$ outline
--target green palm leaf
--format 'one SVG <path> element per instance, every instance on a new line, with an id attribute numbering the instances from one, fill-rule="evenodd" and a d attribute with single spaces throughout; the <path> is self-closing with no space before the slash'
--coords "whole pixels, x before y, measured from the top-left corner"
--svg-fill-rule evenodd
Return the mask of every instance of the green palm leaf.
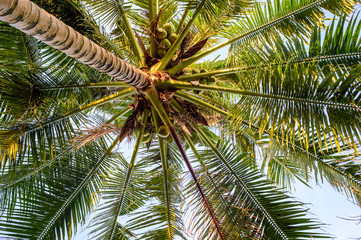
<path id="1" fill-rule="evenodd" d="M 103 197 L 104 201 L 96 210 L 97 215 L 93 219 L 90 226 L 94 235 L 94 239 L 115 239 L 118 231 L 122 232 L 123 230 L 118 229 L 118 218 L 120 215 L 120 220 L 128 213 L 133 211 L 144 205 L 146 201 L 146 193 L 143 186 L 144 182 L 139 181 L 140 177 L 146 173 L 141 165 L 134 166 L 133 174 L 128 187 L 127 188 L 123 198 L 119 198 L 123 193 L 123 187 L 127 173 L 129 170 L 129 165 L 122 156 L 117 155 L 110 161 L 108 161 L 104 167 L 107 173 L 112 173 L 106 177 L 104 186 L 100 190 Z M 124 233 L 124 236 L 131 236 L 132 234 L 128 235 Z M 120 209 L 118 209 L 119 203 L 120 205 Z M 120 200 L 124 201 L 121 204 Z M 98 233 L 101 229 L 101 234 Z"/>
<path id="2" fill-rule="evenodd" d="M 2 236 L 29 238 L 36 236 L 41 239 L 47 236 L 57 237 L 64 239 L 71 235 L 76 229 L 79 222 L 84 221 L 85 215 L 93 208 L 93 204 L 97 201 L 94 193 L 97 189 L 97 184 L 92 183 L 88 185 L 102 163 L 109 153 L 96 146 L 88 149 L 84 152 L 79 151 L 64 157 L 50 167 L 44 168 L 35 175 L 20 182 L 7 189 L 2 190 L 2 203 L 4 216 L 1 220 L 1 232 L 7 231 Z M 13 221 L 10 222 L 5 219 L 13 216 Z M 91 161 L 95 164 L 90 166 L 86 163 Z"/>
<path id="3" fill-rule="evenodd" d="M 168 183 L 167 181 L 168 197 L 165 196 L 164 189 L 164 184 L 162 162 L 160 149 L 156 146 L 150 148 L 151 154 L 145 152 L 144 154 L 149 155 L 141 160 L 144 166 L 142 167 L 150 168 L 145 175 L 144 187 L 147 193 L 145 196 L 153 200 L 145 210 L 141 210 L 130 215 L 131 219 L 127 222 L 127 226 L 135 231 L 142 229 L 147 226 L 151 229 L 147 231 L 140 236 L 141 239 L 172 239 L 176 236 L 185 239 L 184 232 L 183 233 L 184 227 L 180 210 L 180 206 L 182 198 L 181 188 L 181 181 L 182 169 L 181 158 L 179 154 L 176 150 L 177 148 L 172 144 L 167 144 L 166 153 L 166 157 L 168 164 L 167 169 Z"/>
<path id="4" fill-rule="evenodd" d="M 231 193 L 233 199 L 238 199 L 237 204 L 245 204 L 244 209 L 253 209 L 257 212 L 255 222 L 261 226 L 258 228 L 264 228 L 264 234 L 271 239 L 284 239 L 288 238 L 297 239 L 302 239 L 322 237 L 322 234 L 308 232 L 316 227 L 312 221 L 306 217 L 305 210 L 300 204 L 290 200 L 288 196 L 271 187 L 268 182 L 264 181 L 257 172 L 250 167 L 246 160 L 242 160 L 245 156 L 228 146 L 219 143 L 215 146 L 212 146 L 213 150 L 206 150 L 200 154 L 204 160 L 208 159 L 207 165 L 209 171 L 216 171 L 212 174 L 221 177 L 218 183 L 229 187 L 223 187 Z M 303 226 L 301 231 L 292 227 L 300 224 Z M 237 209 L 237 205 L 232 207 Z"/>
<path id="5" fill-rule="evenodd" d="M 18 72 L 26 73 L 36 67 L 35 63 L 40 60 L 39 49 L 37 45 L 37 41 L 33 38 L 22 33 L 6 24 L 1 22 L 0 25 L 0 41 L 3 43 L 0 48 L 0 62 L 1 70 L 5 71 Z"/>

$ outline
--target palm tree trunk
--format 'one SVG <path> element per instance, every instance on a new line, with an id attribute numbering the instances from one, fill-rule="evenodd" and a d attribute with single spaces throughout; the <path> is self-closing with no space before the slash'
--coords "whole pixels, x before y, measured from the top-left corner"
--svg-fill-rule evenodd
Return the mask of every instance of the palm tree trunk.
<path id="1" fill-rule="evenodd" d="M 149 83 L 147 74 L 122 60 L 82 35 L 35 4 L 28 0 L 0 0 L 0 20 L 5 22 L 25 33 L 26 33 L 42 41 L 53 48 L 58 49 L 69 56 L 114 78 L 129 84 L 137 88 L 145 88 Z"/>

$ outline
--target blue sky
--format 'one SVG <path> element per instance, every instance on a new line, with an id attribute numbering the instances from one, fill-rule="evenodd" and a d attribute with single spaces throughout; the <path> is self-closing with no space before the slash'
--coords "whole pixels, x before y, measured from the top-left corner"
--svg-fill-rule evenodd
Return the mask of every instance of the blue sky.
<path id="1" fill-rule="evenodd" d="M 325 226 L 325 230 L 339 240 L 353 239 L 357 239 L 361 238 L 361 221 L 352 221 L 346 220 L 343 218 L 349 219 L 355 217 L 361 218 L 361 209 L 357 206 L 348 200 L 346 196 L 337 192 L 326 182 L 322 183 L 321 185 L 317 186 L 315 182 L 311 180 L 312 189 L 300 183 L 296 183 L 295 190 L 293 192 L 294 196 L 298 198 L 301 201 L 309 204 L 310 212 L 314 214 L 314 217 L 319 219 L 323 223 L 330 225 Z"/>

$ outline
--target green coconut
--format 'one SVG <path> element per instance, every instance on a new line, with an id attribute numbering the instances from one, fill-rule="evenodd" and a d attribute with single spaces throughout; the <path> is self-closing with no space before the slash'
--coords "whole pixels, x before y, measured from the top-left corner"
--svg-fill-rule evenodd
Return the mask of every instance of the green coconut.
<path id="1" fill-rule="evenodd" d="M 208 85 L 215 85 L 217 81 L 215 77 L 213 76 L 208 78 L 207 77 L 206 81 Z"/>
<path id="2" fill-rule="evenodd" d="M 148 135 L 143 135 L 142 140 L 141 142 L 144 143 L 146 143 L 150 141 L 152 137 L 152 135 L 148 133 Z"/>
<path id="3" fill-rule="evenodd" d="M 150 134 L 149 130 L 145 130 L 143 133 L 143 137 L 148 136 Z"/>
<path id="4" fill-rule="evenodd" d="M 159 49 L 157 50 L 158 56 L 163 57 L 166 55 L 167 51 L 164 49 Z"/>
<path id="5" fill-rule="evenodd" d="M 160 42 L 160 46 L 163 48 L 167 49 L 171 46 L 171 42 L 167 39 L 166 38 L 164 39 Z"/>
<path id="6" fill-rule="evenodd" d="M 179 35 L 175 33 L 170 33 L 172 34 L 168 35 L 168 37 L 167 37 L 171 43 L 173 43 L 178 39 Z"/>
<path id="7" fill-rule="evenodd" d="M 198 80 L 200 84 L 208 84 L 206 79 L 200 79 Z"/>
<path id="8" fill-rule="evenodd" d="M 162 29 L 163 28 L 158 28 L 157 31 L 156 35 L 158 39 L 162 40 L 163 39 L 167 37 L 167 33 L 166 30 Z"/>
<path id="9" fill-rule="evenodd" d="M 173 140 L 172 136 L 170 135 L 168 135 L 165 140 L 169 143 L 171 143 Z"/>
<path id="10" fill-rule="evenodd" d="M 196 68 L 197 69 L 193 69 L 192 72 L 194 74 L 199 74 L 200 72 L 200 70 Z"/>
<path id="11" fill-rule="evenodd" d="M 159 137 L 164 138 L 168 137 L 169 136 L 169 132 L 165 126 L 163 125 L 164 126 L 160 126 L 157 133 Z"/>
<path id="12" fill-rule="evenodd" d="M 166 30 L 167 34 L 169 35 L 174 32 L 174 27 L 172 23 L 167 23 L 163 25 L 163 29 Z"/>

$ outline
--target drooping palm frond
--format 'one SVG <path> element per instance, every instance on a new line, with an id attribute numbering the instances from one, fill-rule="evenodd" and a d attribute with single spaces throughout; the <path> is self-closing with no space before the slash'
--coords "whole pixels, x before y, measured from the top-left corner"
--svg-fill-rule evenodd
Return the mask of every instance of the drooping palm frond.
<path id="1" fill-rule="evenodd" d="M 316 180 L 320 178 L 325 179 L 338 191 L 344 193 L 351 200 L 359 204 L 360 198 L 360 172 L 359 153 L 353 150 L 349 150 L 340 152 L 340 149 L 350 149 L 349 143 L 339 142 L 339 148 L 335 142 L 323 145 L 326 141 L 325 140 L 328 136 L 321 137 L 313 136 L 307 137 L 307 141 L 302 138 L 292 142 L 284 136 L 280 135 L 274 135 L 271 137 L 270 132 L 264 132 L 261 136 L 259 133 L 260 128 L 244 120 L 243 124 L 239 124 L 236 133 L 236 141 L 241 151 L 253 152 L 258 151 L 261 156 L 269 156 L 264 166 L 268 166 L 267 174 L 270 179 L 278 184 L 282 184 L 284 180 L 288 182 L 295 178 L 303 182 L 307 182 L 309 178 L 313 176 Z M 242 146 L 244 141 L 251 140 L 247 147 Z M 305 147 L 304 143 L 308 141 L 310 146 Z M 213 94 L 213 99 L 217 96 Z"/>
<path id="2" fill-rule="evenodd" d="M 127 226 L 135 231 L 140 231 L 141 233 L 139 237 L 142 239 L 174 239 L 175 236 L 185 240 L 183 218 L 180 207 L 183 198 L 182 189 L 182 160 L 176 148 L 173 144 L 166 144 L 167 176 L 167 183 L 164 183 L 164 170 L 162 166 L 162 162 L 160 148 L 155 144 L 150 148 L 150 152 L 144 152 L 144 158 L 139 161 L 148 169 L 146 176 L 147 177 L 143 179 L 147 193 L 148 200 L 152 200 L 145 207 L 145 209 L 141 209 L 133 214 L 130 214 L 130 219 L 127 223 Z M 141 231 L 145 226 L 151 228 L 146 231 Z M 165 188 L 167 188 L 168 198 L 165 194 Z"/>
<path id="3" fill-rule="evenodd" d="M 79 74 L 69 75 L 67 78 L 55 77 L 45 71 L 36 75 L 32 75 L 32 78 L 23 75 L 1 74 L 2 85 L 1 92 L 2 119 L 1 134 L 1 158 L 3 163 L 10 161 L 21 161 L 22 157 L 32 153 L 34 161 L 38 161 L 44 151 L 46 144 L 50 150 L 54 145 L 64 146 L 66 141 L 74 138 L 74 128 L 79 128 L 80 124 L 85 124 L 86 118 L 83 112 L 108 102 L 114 98 L 118 98 L 131 95 L 132 90 L 130 89 L 123 91 L 124 95 L 118 93 L 109 95 L 96 90 L 71 88 L 73 89 L 65 89 L 56 92 L 52 91 L 41 90 L 41 87 L 48 86 L 53 86 L 63 82 L 72 81 L 83 79 L 86 82 L 92 81 L 90 73 L 85 74 L 81 72 Z"/>
<path id="4" fill-rule="evenodd" d="M 84 221 L 85 216 L 93 207 L 97 200 L 98 195 L 96 194 L 99 182 L 102 178 L 96 178 L 98 170 L 108 156 L 111 150 L 114 146 L 114 144 L 107 150 L 99 146 L 91 146 L 84 148 L 84 151 L 77 151 L 62 157 L 56 162 L 40 171 L 36 174 L 17 183 L 9 188 L 1 190 L 2 199 L 1 206 L 2 216 L 0 220 L 0 230 L 3 237 L 32 238 L 36 236 L 40 239 L 47 237 L 62 239 L 66 239 L 72 236 L 72 232 L 76 231 L 79 222 Z M 94 163 L 89 166 L 89 162 Z"/>
<path id="5" fill-rule="evenodd" d="M 135 234 L 128 229 L 126 233 L 121 230 L 123 228 L 117 229 L 119 223 L 126 229 L 124 220 L 128 213 L 136 210 L 140 207 L 144 205 L 147 200 L 147 194 L 144 187 L 144 182 L 141 177 L 146 174 L 143 164 L 136 164 L 133 169 L 131 178 L 127 186 L 124 186 L 125 180 L 129 170 L 129 164 L 121 155 L 116 155 L 111 161 L 107 161 L 104 167 L 106 170 L 107 174 L 105 178 L 104 185 L 100 190 L 103 201 L 100 206 L 96 208 L 96 216 L 92 219 L 89 228 L 93 230 L 91 233 L 94 239 L 116 239 L 117 232 L 123 232 L 124 235 L 130 237 Z"/>
<path id="6" fill-rule="evenodd" d="M 232 44 L 231 48 L 231 52 L 236 51 L 244 42 L 255 41 L 262 39 L 270 40 L 274 36 L 277 38 L 280 34 L 286 36 L 291 36 L 295 34 L 299 36 L 307 36 L 312 30 L 315 23 L 318 23 L 325 10 L 333 12 L 339 15 L 346 13 L 351 13 L 355 3 L 354 1 L 342 1 L 334 0 L 326 1 L 322 0 L 316 1 L 304 0 L 300 0 L 296 2 L 282 1 L 267 1 L 266 5 L 256 4 L 253 10 L 248 13 L 241 19 L 227 29 L 225 37 L 229 40 L 206 50 L 188 59 L 181 64 L 169 70 L 171 75 L 175 74 L 180 70 L 207 55 L 219 49 Z"/>
<path id="7" fill-rule="evenodd" d="M 16 72 L 21 73 L 27 73 L 35 69 L 32 68 L 36 68 L 36 62 L 40 60 L 40 56 L 39 49 L 37 45 L 37 40 L 11 27 L 7 24 L 0 22 L 0 41 L 3 43 L 0 48 L 0 66 L 2 71 Z"/>
<path id="8" fill-rule="evenodd" d="M 262 160 L 261 171 L 267 174 L 267 179 L 275 183 L 279 187 L 292 189 L 292 184 L 297 180 L 307 185 L 307 181 L 311 178 L 312 174 L 311 172 L 315 167 L 316 163 L 312 160 L 308 159 L 309 156 L 301 154 L 291 150 L 283 145 L 283 146 L 279 144 L 275 141 L 270 144 L 269 143 L 268 135 L 264 135 L 265 141 L 259 140 L 257 142 L 260 147 L 262 153 L 263 162 Z M 256 135 L 254 140 L 257 139 L 257 133 L 253 134 Z"/>
<path id="9" fill-rule="evenodd" d="M 354 15 L 349 19 L 346 14 L 337 20 L 335 16 L 329 27 L 325 30 L 319 26 L 315 26 L 309 39 L 307 45 L 298 38 L 294 38 L 290 40 L 286 40 L 282 37 L 274 39 L 270 43 L 258 46 L 245 44 L 230 61 L 231 66 L 242 66 L 235 69 L 229 69 L 229 73 L 233 73 L 237 72 L 241 75 L 256 71 L 264 71 L 270 69 L 288 66 L 289 67 L 295 67 L 304 63 L 317 62 L 324 72 L 337 70 L 342 72 L 361 62 L 361 40 L 359 35 L 361 27 L 357 24 L 359 20 L 358 14 L 354 13 Z"/>
<path id="10" fill-rule="evenodd" d="M 219 143 L 213 145 L 202 136 L 203 140 L 206 140 L 206 145 L 212 145 L 211 149 L 202 151 L 201 150 L 200 155 L 207 166 L 207 171 L 212 171 L 214 176 L 220 179 L 216 182 L 223 186 L 221 189 L 227 189 L 227 192 L 237 205 L 231 206 L 235 208 L 253 210 L 257 213 L 250 213 L 250 217 L 253 217 L 254 224 L 260 226 L 255 229 L 259 229 L 260 237 L 264 234 L 267 238 L 274 239 L 285 239 L 289 238 L 296 239 L 305 239 L 322 237 L 322 234 L 316 232 L 312 233 L 314 228 L 318 228 L 306 215 L 305 208 L 299 203 L 294 202 L 290 197 L 270 186 L 268 182 L 262 179 L 261 174 L 250 167 L 247 160 L 241 160 L 246 156 L 241 154 L 235 149 L 228 145 Z M 257 234 L 253 234 L 249 232 L 252 236 L 257 236 Z"/>
<path id="11" fill-rule="evenodd" d="M 316 182 L 321 182 L 325 179 L 338 191 L 345 194 L 348 198 L 360 206 L 361 200 L 361 182 L 360 173 L 361 169 L 360 164 L 360 154 L 349 151 L 339 152 L 335 145 L 320 147 L 319 141 L 323 141 L 314 137 L 310 143 L 309 149 L 313 149 L 312 153 L 304 149 L 299 142 L 295 142 L 291 146 L 287 147 L 276 139 L 272 140 L 273 149 L 278 149 L 282 156 L 283 160 L 292 159 L 290 166 L 295 166 L 297 170 L 298 174 L 304 175 L 303 179 L 306 180 L 313 175 Z M 279 172 L 282 177 L 282 168 L 280 172 Z"/>
<path id="12" fill-rule="evenodd" d="M 325 135 L 318 137 L 316 131 L 309 133 L 311 135 L 299 135 L 294 139 L 290 138 L 288 133 L 275 131 L 272 136 L 270 129 L 266 127 L 266 131 L 260 134 L 260 127 L 247 121 L 243 121 L 237 123 L 236 139 L 242 152 L 249 148 L 251 153 L 258 149 L 262 155 L 277 159 L 266 159 L 266 166 L 270 167 L 267 172 L 268 177 L 280 185 L 284 180 L 288 182 L 295 178 L 299 179 L 302 182 L 307 182 L 308 178 L 314 175 L 316 179 L 323 176 L 329 181 L 332 186 L 339 191 L 344 193 L 352 200 L 359 202 L 360 194 L 360 170 L 358 146 L 354 146 L 352 142 L 342 141 L 337 142 L 329 139 L 329 137 L 334 135 Z M 207 100 L 217 102 L 222 107 L 233 106 L 218 94 L 212 94 L 212 98 L 206 98 Z M 244 148 L 243 143 L 245 137 L 251 141 L 251 146 Z M 228 113 L 218 108 L 214 108 L 223 115 L 228 116 Z M 353 142 L 358 143 L 357 136 Z M 230 129 L 234 129 L 231 122 Z M 307 141 L 309 146 L 304 146 Z M 223 106 L 219 103 L 224 102 Z M 226 126 L 229 125 L 226 120 Z M 292 162 L 288 161 L 292 158 Z"/>
<path id="13" fill-rule="evenodd" d="M 263 158 L 261 169 L 268 176 L 266 177 L 278 186 L 285 188 L 292 188 L 291 182 L 297 180 L 306 184 L 312 177 L 319 184 L 326 180 L 338 191 L 343 193 L 351 200 L 357 204 L 360 204 L 361 190 L 360 173 L 359 155 L 354 153 L 346 152 L 340 154 L 335 146 L 329 146 L 321 149 L 318 143 L 319 139 L 313 139 L 310 145 L 309 149 L 316 151 L 313 153 L 302 148 L 300 142 L 289 143 L 287 144 L 281 141 L 281 138 L 274 137 L 270 142 L 270 135 L 266 133 L 259 137 L 257 130 L 250 131 L 247 126 L 245 129 L 237 132 L 237 141 L 243 141 L 240 137 L 245 134 L 250 137 L 253 144 L 257 146 L 258 152 Z"/>
<path id="14" fill-rule="evenodd" d="M 324 140 L 326 145 L 341 142 L 348 143 L 349 148 L 357 148 L 358 144 L 359 134 L 358 124 L 359 120 L 359 101 L 358 97 L 359 73 L 359 68 L 352 69 L 352 74 L 337 78 L 333 72 L 324 77 L 320 71 L 317 75 L 317 67 L 313 64 L 299 66 L 299 68 L 274 70 L 272 73 L 267 71 L 261 77 L 257 75 L 242 83 L 244 89 L 253 89 L 252 92 L 268 92 L 268 96 L 243 96 L 234 109 L 234 123 L 242 123 L 242 120 L 246 120 L 260 127 L 260 131 L 266 129 L 270 132 L 271 136 L 276 132 L 280 133 L 279 135 L 292 141 L 298 136 L 302 136 L 303 143 L 306 150 L 308 144 L 307 139 L 316 136 Z M 324 138 L 324 134 L 330 137 L 331 138 Z M 257 84 L 253 79 L 258 79 Z M 241 110 L 243 117 L 239 114 Z M 255 106 L 250 109 L 249 106 Z"/>

